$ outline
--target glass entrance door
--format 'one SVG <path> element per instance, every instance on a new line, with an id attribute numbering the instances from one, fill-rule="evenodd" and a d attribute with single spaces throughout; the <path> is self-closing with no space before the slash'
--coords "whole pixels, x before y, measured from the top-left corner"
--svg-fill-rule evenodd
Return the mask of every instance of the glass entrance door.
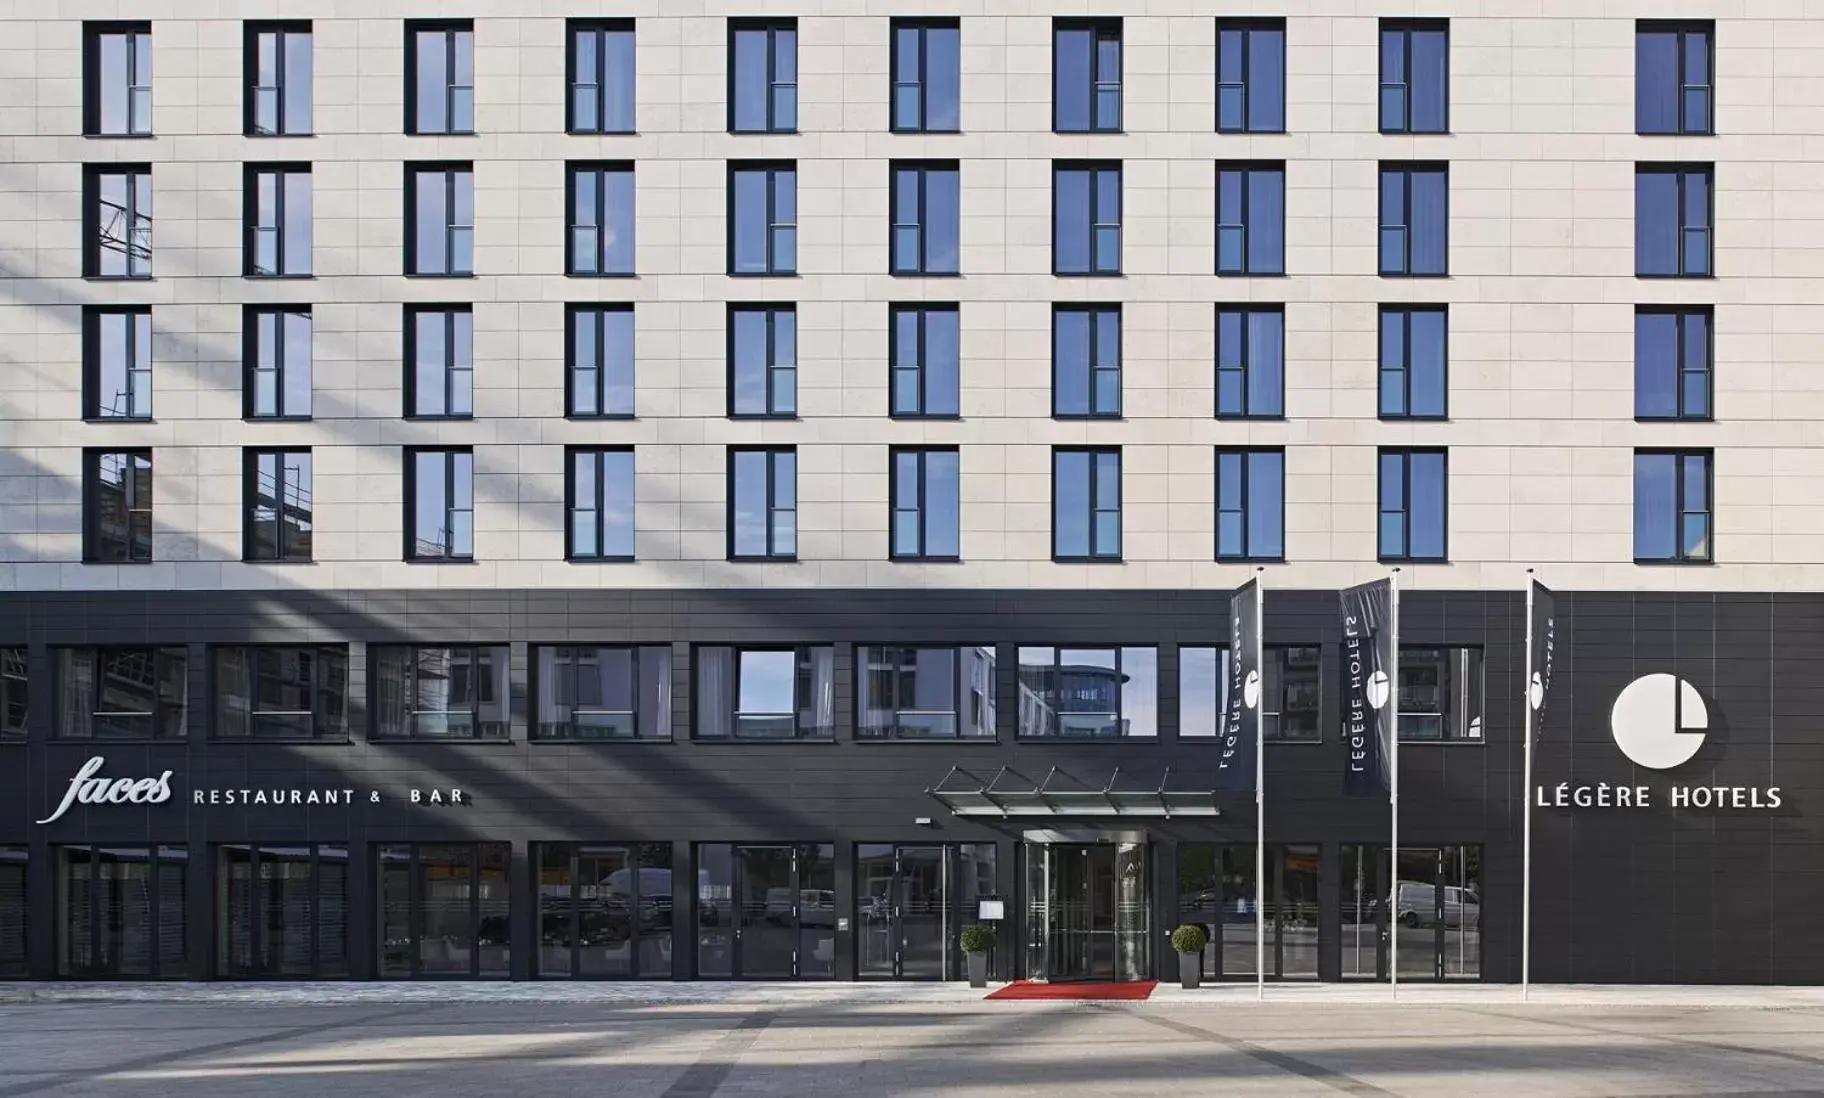
<path id="1" fill-rule="evenodd" d="M 1481 978 L 1480 894 L 1480 845 L 1455 845 L 1400 849 L 1397 891 L 1389 882 L 1389 850 L 1384 847 L 1348 846 L 1343 847 L 1343 977 L 1387 980 L 1391 935 L 1397 933 L 1400 980 L 1434 981 Z"/>
<path id="2" fill-rule="evenodd" d="M 833 978 L 835 921 L 833 844 L 753 846 L 703 844 L 698 847 L 698 976 L 740 979 Z"/>
<path id="3" fill-rule="evenodd" d="M 1090 844 L 1028 844 L 1027 849 L 1028 975 L 1037 980 L 1142 980 L 1150 975 L 1150 904 L 1144 843 L 1094 843 Z"/>

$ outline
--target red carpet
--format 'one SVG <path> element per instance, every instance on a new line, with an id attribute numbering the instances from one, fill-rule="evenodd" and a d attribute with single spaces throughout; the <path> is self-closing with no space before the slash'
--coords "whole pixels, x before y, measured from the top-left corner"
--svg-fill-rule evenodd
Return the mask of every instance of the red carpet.
<path id="1" fill-rule="evenodd" d="M 1128 982 L 1069 982 L 1049 983 L 1021 980 L 990 993 L 986 998 L 993 1000 L 1143 1000 L 1149 998 L 1157 984 L 1156 980 Z"/>

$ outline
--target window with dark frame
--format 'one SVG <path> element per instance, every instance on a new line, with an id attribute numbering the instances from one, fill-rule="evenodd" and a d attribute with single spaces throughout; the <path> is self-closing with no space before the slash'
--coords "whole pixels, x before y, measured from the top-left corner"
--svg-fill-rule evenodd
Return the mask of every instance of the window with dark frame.
<path id="1" fill-rule="evenodd" d="M 466 448 L 406 448 L 407 471 L 405 521 L 406 534 L 405 559 L 409 561 L 469 561 L 474 559 L 474 461 L 472 451 Z"/>
<path id="2" fill-rule="evenodd" d="M 1710 420 L 1713 416 L 1713 313 L 1710 307 L 1637 306 L 1635 314 L 1635 418 L 1643 420 Z"/>
<path id="3" fill-rule="evenodd" d="M 1444 305 L 1381 305 L 1379 312 L 1379 417 L 1386 419 L 1443 419 L 1448 413 L 1448 313 Z"/>
<path id="4" fill-rule="evenodd" d="M 1483 738 L 1484 659 L 1481 647 L 1400 646 L 1397 698 L 1399 735 L 1402 742 L 1480 742 Z"/>
<path id="5" fill-rule="evenodd" d="M 796 449 L 790 447 L 768 448 L 730 447 L 728 453 L 728 559 L 732 561 L 753 560 L 796 560 L 797 549 Z"/>
<path id="6" fill-rule="evenodd" d="M 1117 162 L 1054 162 L 1053 267 L 1054 275 L 1119 275 L 1121 271 L 1122 218 L 1121 167 Z"/>
<path id="7" fill-rule="evenodd" d="M 463 978 L 505 979 L 509 977 L 514 899 L 510 884 L 511 844 L 503 842 L 429 844 L 377 844 L 374 848 L 374 909 L 378 912 L 377 975 L 382 979 Z"/>
<path id="8" fill-rule="evenodd" d="M 1285 271 L 1285 162 L 1261 162 L 1257 163 L 1220 163 L 1217 170 L 1216 247 L 1217 275 L 1283 275 Z"/>
<path id="9" fill-rule="evenodd" d="M 891 129 L 897 133 L 952 133 L 960 131 L 960 21 L 956 19 L 895 18 L 891 22 L 892 45 L 891 66 Z"/>
<path id="10" fill-rule="evenodd" d="M 474 133 L 474 38 L 472 21 L 443 21 L 407 20 L 405 25 L 407 41 L 405 63 L 406 108 L 406 135 L 466 135 Z"/>
<path id="11" fill-rule="evenodd" d="M 84 562 L 102 564 L 150 563 L 153 559 L 153 478 L 152 451 L 148 449 L 121 450 L 89 449 L 84 451 Z"/>
<path id="12" fill-rule="evenodd" d="M 300 277 L 312 274 L 312 178 L 309 164 L 248 164 L 244 176 L 245 208 L 244 274 L 249 277 Z"/>
<path id="13" fill-rule="evenodd" d="M 1314 645 L 1304 646 L 1265 645 L 1263 651 L 1261 706 L 1262 736 L 1267 742 L 1320 742 L 1321 702 L 1320 648 Z M 1178 650 L 1179 680 L 1179 737 L 1184 738 L 1213 738 L 1220 735 L 1229 704 L 1228 692 L 1232 678 L 1229 649 L 1216 646 L 1181 646 Z"/>
<path id="14" fill-rule="evenodd" d="M 404 386 L 406 418 L 471 418 L 474 412 L 473 313 L 468 305 L 406 305 L 404 311 L 405 329 L 406 373 Z"/>
<path id="15" fill-rule="evenodd" d="M 855 648 L 856 738 L 862 740 L 940 740 L 996 738 L 996 651 L 993 645 L 953 647 L 899 645 L 887 646 L 860 645 Z"/>
<path id="16" fill-rule="evenodd" d="M 957 161 L 893 161 L 890 176 L 891 236 L 891 273 L 898 275 L 930 275 L 955 274 L 959 272 L 960 214 L 959 171 Z"/>
<path id="17" fill-rule="evenodd" d="M 371 645 L 368 650 L 372 724 L 370 739 L 506 740 L 510 733 L 509 648 L 505 645 L 420 646 L 404 645 Z"/>
<path id="18" fill-rule="evenodd" d="M 1284 417 L 1285 371 L 1284 311 L 1281 305 L 1246 306 L 1223 303 L 1216 308 L 1215 417 L 1220 419 L 1247 418 L 1279 419 Z"/>
<path id="19" fill-rule="evenodd" d="M 665 740 L 672 739 L 672 675 L 670 646 L 537 646 L 532 647 L 532 702 L 535 716 L 531 724 L 531 738 L 544 741 Z"/>
<path id="20" fill-rule="evenodd" d="M 242 740 L 340 740 L 348 738 L 349 653 L 345 645 L 316 646 L 225 646 L 213 648 L 213 685 L 216 702 L 213 734 L 216 738 Z"/>
<path id="21" fill-rule="evenodd" d="M 84 166 L 84 277 L 107 279 L 148 279 L 152 277 L 152 178 L 150 164 L 93 164 Z"/>
<path id="22" fill-rule="evenodd" d="M 889 453 L 891 474 L 890 503 L 891 510 L 890 557 L 895 560 L 958 560 L 960 552 L 960 455 L 956 447 L 893 447 Z"/>
<path id="23" fill-rule="evenodd" d="M 474 275 L 474 185 L 472 164 L 407 164 L 406 169 L 406 224 L 407 228 L 406 275 L 422 277 L 468 277 Z"/>
<path id="24" fill-rule="evenodd" d="M 573 305 L 566 306 L 566 404 L 569 418 L 632 418 L 635 414 L 635 309 L 629 304 Z"/>
<path id="25" fill-rule="evenodd" d="M 536 976 L 541 979 L 672 979 L 674 936 L 682 942 L 688 933 L 673 917 L 672 846 L 668 843 L 533 843 L 531 852 L 539 883 L 540 946 L 534 955 Z"/>
<path id="26" fill-rule="evenodd" d="M 566 272 L 573 276 L 629 276 L 635 273 L 635 168 L 631 161 L 570 163 L 567 174 L 567 208 L 570 212 L 566 251 Z"/>
<path id="27" fill-rule="evenodd" d="M 569 19 L 568 27 L 567 75 L 570 95 L 567 104 L 567 131 L 573 134 L 631 134 L 636 132 L 636 36 L 634 19 Z"/>
<path id="28" fill-rule="evenodd" d="M 1448 165 L 1440 162 L 1406 163 L 1382 163 L 1380 169 L 1379 272 L 1382 276 L 1441 277 L 1448 275 Z"/>
<path id="29" fill-rule="evenodd" d="M 246 135 L 262 137 L 310 135 L 313 131 L 313 38 L 311 21 L 249 21 L 245 23 L 244 66 L 244 106 Z"/>
<path id="30" fill-rule="evenodd" d="M 1380 561 L 1442 562 L 1447 559 L 1448 478 L 1446 451 L 1439 449 L 1403 449 L 1381 448 L 1378 453 L 1379 499 L 1378 554 Z"/>
<path id="31" fill-rule="evenodd" d="M 188 653 L 184 646 L 132 647 L 61 647 L 53 650 L 56 669 L 57 738 L 84 740 L 123 740 L 184 739 L 187 735 Z"/>
<path id="32" fill-rule="evenodd" d="M 791 275 L 796 273 L 796 170 L 794 162 L 731 162 L 729 168 L 729 275 Z"/>
<path id="33" fill-rule="evenodd" d="M 1634 456 L 1634 555 L 1636 563 L 1710 563 L 1714 561 L 1713 534 L 1713 504 L 1714 456 L 1711 450 L 1637 450 Z"/>
<path id="34" fill-rule="evenodd" d="M 629 447 L 572 447 L 567 454 L 566 515 L 568 560 L 634 560 L 635 556 L 635 451 Z"/>
<path id="35" fill-rule="evenodd" d="M 24 979 L 29 972 L 26 928 L 32 895 L 30 848 L 22 843 L 0 845 L 0 976 L 9 979 Z"/>
<path id="36" fill-rule="evenodd" d="M 793 19 L 730 19 L 729 24 L 729 48 L 728 129 L 730 133 L 792 133 L 797 131 L 798 86 L 797 81 L 797 21 Z"/>
<path id="37" fill-rule="evenodd" d="M 1713 133 L 1715 21 L 1640 20 L 1636 24 L 1635 92 L 1636 98 L 1636 133 L 1643 135 L 1707 135 Z"/>
<path id="38" fill-rule="evenodd" d="M 57 976 L 67 978 L 182 978 L 189 973 L 186 943 L 188 853 L 185 846 L 112 843 L 101 845 L 56 845 L 49 848 L 57 862 L 51 870 L 58 884 L 55 894 Z"/>
<path id="39" fill-rule="evenodd" d="M 890 415 L 896 418 L 952 418 L 960 414 L 960 345 L 959 312 L 956 304 L 893 303 L 888 306 L 892 346 L 890 361 Z"/>
<path id="40" fill-rule="evenodd" d="M 1053 360 L 1053 418 L 1119 418 L 1122 412 L 1121 343 L 1121 307 L 1117 305 L 1053 306 L 1052 356 Z"/>
<path id="41" fill-rule="evenodd" d="M 150 306 L 83 306 L 84 362 L 84 419 L 107 419 L 149 420 L 152 416 L 152 319 Z"/>
<path id="42" fill-rule="evenodd" d="M 1637 277 L 1660 278 L 1708 278 L 1713 276 L 1714 166 L 1707 164 L 1636 164 L 1635 248 Z"/>
<path id="43" fill-rule="evenodd" d="M 1158 733 L 1158 651 L 1152 646 L 1018 647 L 1019 719 L 1016 732 L 1020 738 L 1118 739 L 1155 737 Z"/>
<path id="44" fill-rule="evenodd" d="M 152 132 L 152 28 L 150 22 L 84 22 L 84 42 L 83 133 L 88 136 L 150 136 Z"/>
<path id="45" fill-rule="evenodd" d="M 1096 449 L 1053 447 L 1053 559 L 1059 561 L 1117 561 L 1121 559 L 1122 526 L 1121 452 L 1118 448 Z"/>
<path id="46" fill-rule="evenodd" d="M 308 306 L 249 306 L 243 312 L 244 344 L 243 415 L 249 419 L 309 419 L 312 414 L 312 315 Z"/>
<path id="47" fill-rule="evenodd" d="M 797 413 L 797 331 L 795 306 L 779 304 L 730 304 L 727 323 L 728 413 L 729 418 L 793 418 Z"/>
<path id="48" fill-rule="evenodd" d="M 307 562 L 313 559 L 314 531 L 312 500 L 312 457 L 310 449 L 249 449 L 245 455 L 244 482 L 244 558 L 249 561 L 272 562 Z"/>
<path id="49" fill-rule="evenodd" d="M 1437 134 L 1449 132 L 1449 26 L 1447 20 L 1381 19 L 1380 24 L 1380 132 L 1386 133 Z"/>
<path id="50" fill-rule="evenodd" d="M 1218 17 L 1216 24 L 1217 43 L 1216 70 L 1216 130 L 1220 133 L 1284 133 L 1286 128 L 1285 22 L 1284 18 L 1232 19 Z"/>
<path id="51" fill-rule="evenodd" d="M 347 978 L 351 972 L 350 929 L 352 911 L 349 848 L 346 844 L 290 843 L 259 845 L 237 843 L 216 845 L 217 958 L 217 975 L 227 978 L 250 979 L 282 977 L 329 979 Z"/>
<path id="52" fill-rule="evenodd" d="M 1058 133 L 1119 132 L 1122 127 L 1122 21 L 1118 18 L 1085 19 L 1057 18 L 1053 20 L 1054 59 L 1053 129 Z"/>
<path id="53" fill-rule="evenodd" d="M 30 682 L 28 652 L 25 647 L 0 647 L 0 740 L 23 740 L 28 735 Z"/>
<path id="54" fill-rule="evenodd" d="M 828 740 L 835 734 L 835 651 L 832 646 L 814 645 L 783 647 L 708 645 L 693 650 L 694 714 L 693 737 L 700 740 Z"/>
<path id="55" fill-rule="evenodd" d="M 1283 448 L 1221 449 L 1216 452 L 1215 481 L 1216 536 L 1214 558 L 1219 561 L 1280 561 L 1284 559 L 1284 476 L 1285 454 Z"/>

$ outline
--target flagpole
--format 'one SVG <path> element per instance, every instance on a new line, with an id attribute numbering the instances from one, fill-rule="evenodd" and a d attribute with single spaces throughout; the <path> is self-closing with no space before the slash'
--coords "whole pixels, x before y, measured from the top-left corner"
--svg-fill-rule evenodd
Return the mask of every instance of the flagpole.
<path id="1" fill-rule="evenodd" d="M 1256 872 L 1256 953 L 1257 999 L 1264 1002 L 1264 932 L 1265 858 L 1264 779 L 1264 697 L 1263 706 L 1256 709 L 1256 805 L 1257 827 Z M 1256 609 L 1253 662 L 1263 695 L 1265 686 L 1264 647 L 1264 596 L 1261 585 L 1263 567 L 1256 567 L 1255 596 Z"/>
<path id="2" fill-rule="evenodd" d="M 1534 711 L 1531 696 L 1533 678 L 1534 626 L 1534 569 L 1529 568 L 1525 604 L 1526 621 L 1525 634 L 1526 653 L 1522 697 L 1524 715 L 1523 728 L 1525 739 L 1523 798 L 1523 922 L 1521 968 L 1522 1000 L 1526 1001 L 1530 994 L 1530 957 L 1532 910 L 1532 798 L 1534 755 Z"/>
<path id="3" fill-rule="evenodd" d="M 1399 638 L 1399 568 L 1395 567 L 1390 578 L 1390 621 L 1392 661 L 1393 665 L 1389 685 L 1388 711 L 1390 723 L 1390 813 L 1391 817 L 1390 916 L 1390 984 L 1392 997 L 1397 1000 L 1398 986 L 1398 899 L 1400 891 L 1398 855 L 1399 849 L 1399 751 L 1398 695 L 1400 659 Z"/>

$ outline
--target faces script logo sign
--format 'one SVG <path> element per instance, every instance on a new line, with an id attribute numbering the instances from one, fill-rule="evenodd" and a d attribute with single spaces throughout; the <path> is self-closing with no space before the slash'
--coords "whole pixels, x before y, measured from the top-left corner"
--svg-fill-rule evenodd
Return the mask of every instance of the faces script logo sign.
<path id="1" fill-rule="evenodd" d="M 1611 732 L 1618 749 L 1636 765 L 1653 770 L 1670 770 L 1687 762 L 1704 746 L 1708 725 L 1707 707 L 1698 691 L 1690 684 L 1669 673 L 1653 673 L 1634 680 L 1617 695 L 1610 713 Z"/>

